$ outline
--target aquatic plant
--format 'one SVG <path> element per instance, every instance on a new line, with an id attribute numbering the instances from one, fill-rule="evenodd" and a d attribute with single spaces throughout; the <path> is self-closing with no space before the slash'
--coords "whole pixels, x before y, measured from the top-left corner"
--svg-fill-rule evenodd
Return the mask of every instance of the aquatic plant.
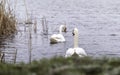
<path id="1" fill-rule="evenodd" d="M 34 61 L 29 64 L 20 63 L 18 64 L 4 64 L 0 63 L 0 75 L 120 75 L 120 58 L 94 58 L 88 57 L 80 58 L 72 57 L 68 58 L 60 57 L 53 57 L 55 58 L 47 59 L 42 59 L 39 61 Z"/>

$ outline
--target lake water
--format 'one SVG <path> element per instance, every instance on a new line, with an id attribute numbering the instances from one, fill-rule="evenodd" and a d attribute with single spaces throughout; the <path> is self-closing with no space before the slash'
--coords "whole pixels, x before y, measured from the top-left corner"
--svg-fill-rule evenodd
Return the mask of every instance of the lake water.
<path id="1" fill-rule="evenodd" d="M 4 49 L 13 49 L 13 47 L 18 50 L 17 51 L 17 56 L 16 61 L 19 62 L 29 62 L 30 60 L 30 54 L 31 54 L 31 61 L 32 60 L 38 60 L 42 58 L 49 58 L 55 56 L 64 56 L 67 49 L 73 47 L 73 40 L 72 31 L 75 26 L 79 29 L 79 47 L 80 47 L 84 48 L 88 55 L 88 56 L 99 57 L 103 56 L 114 57 L 119 57 L 120 55 L 120 0 L 24 0 L 27 1 L 21 0 L 11 0 L 11 5 L 15 6 L 15 11 L 16 17 L 18 21 L 17 28 L 18 26 L 18 32 L 15 36 L 15 37 L 11 39 L 7 39 L 4 43 L 6 47 L 10 46 L 9 47 Z M 63 33 L 66 39 L 66 43 L 51 44 L 49 43 L 49 39 L 52 34 L 58 33 L 58 30 L 60 25 L 66 23 L 67 27 L 67 33 Z M 26 12 L 30 18 L 34 21 L 36 18 L 37 24 L 37 34 L 36 32 L 35 34 L 33 30 L 31 30 L 32 37 L 31 42 L 31 46 L 28 44 L 30 40 L 29 39 L 29 25 L 26 25 L 22 22 L 24 22 L 26 17 Z M 42 25 L 41 21 L 43 16 L 45 16 L 47 21 L 48 28 L 48 35 L 43 35 L 42 32 Z M 31 53 L 30 52 L 30 47 L 31 49 Z M 26 7 L 27 8 L 27 12 L 26 11 Z"/>

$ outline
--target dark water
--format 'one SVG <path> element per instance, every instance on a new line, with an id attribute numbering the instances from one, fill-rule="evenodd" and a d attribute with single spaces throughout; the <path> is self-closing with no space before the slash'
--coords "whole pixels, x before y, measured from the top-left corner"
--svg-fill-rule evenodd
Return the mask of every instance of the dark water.
<path id="1" fill-rule="evenodd" d="M 97 57 L 100 56 L 119 57 L 120 55 L 120 0 L 26 0 L 26 5 L 29 16 L 34 21 L 36 18 L 37 22 L 37 33 L 34 33 L 31 29 L 32 34 L 31 47 L 32 51 L 31 52 L 31 60 L 36 60 L 46 57 L 44 58 L 49 58 L 53 56 L 64 56 L 67 49 L 73 47 L 73 38 L 72 34 L 71 34 L 74 27 L 77 27 L 79 30 L 79 47 L 81 47 L 85 49 L 89 56 Z M 13 47 L 18 50 L 17 51 L 17 62 L 21 62 L 21 61 L 25 62 L 29 62 L 29 30 L 28 25 L 22 24 L 25 20 L 26 14 L 26 10 L 24 2 L 24 0 L 16 0 L 16 9 L 15 13 L 19 23 L 18 26 L 18 33 L 13 39 L 9 39 L 5 41 L 6 46 Z M 60 25 L 66 23 L 67 27 L 67 33 L 62 34 L 66 37 L 66 42 L 64 43 L 60 43 L 52 45 L 49 43 L 49 39 L 52 34 L 57 33 L 58 33 L 58 29 Z M 47 19 L 49 31 L 48 29 L 48 35 L 42 35 L 42 28 L 41 19 L 44 15 Z M 15 4 L 14 0 L 10 3 L 15 6 Z M 25 27 L 26 25 L 26 29 L 25 31 Z"/>

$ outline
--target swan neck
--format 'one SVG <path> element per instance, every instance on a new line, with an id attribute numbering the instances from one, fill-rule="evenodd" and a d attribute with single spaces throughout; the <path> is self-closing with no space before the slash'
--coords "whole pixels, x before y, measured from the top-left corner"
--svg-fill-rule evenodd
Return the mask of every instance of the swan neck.
<path id="1" fill-rule="evenodd" d="M 59 31 L 60 34 L 62 34 L 62 26 L 60 26 Z"/>
<path id="2" fill-rule="evenodd" d="M 76 32 L 74 36 L 74 48 L 78 48 L 78 40 L 79 42 L 78 38 L 79 40 L 78 32 Z"/>

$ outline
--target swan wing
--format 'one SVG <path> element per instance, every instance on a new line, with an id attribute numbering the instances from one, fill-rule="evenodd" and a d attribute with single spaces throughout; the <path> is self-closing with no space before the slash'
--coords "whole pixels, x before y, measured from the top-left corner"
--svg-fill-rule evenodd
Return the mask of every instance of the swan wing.
<path id="1" fill-rule="evenodd" d="M 74 53 L 74 49 L 73 48 L 69 48 L 66 52 L 66 53 L 65 57 L 69 57 L 73 55 Z"/>
<path id="2" fill-rule="evenodd" d="M 76 54 L 77 54 L 81 57 L 87 56 L 87 54 L 83 48 L 75 48 L 75 50 Z"/>

